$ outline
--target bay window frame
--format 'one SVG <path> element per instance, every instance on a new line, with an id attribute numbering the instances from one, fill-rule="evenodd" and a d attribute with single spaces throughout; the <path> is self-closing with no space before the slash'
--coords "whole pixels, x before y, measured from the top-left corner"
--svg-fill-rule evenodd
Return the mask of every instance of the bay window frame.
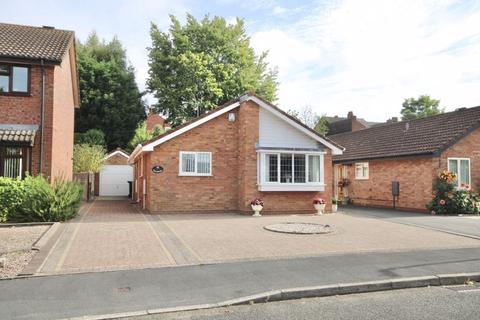
<path id="1" fill-rule="evenodd" d="M 327 153 L 323 151 L 304 151 L 282 150 L 257 150 L 257 184 L 259 191 L 325 191 L 324 174 L 324 155 Z M 281 154 L 287 154 L 291 155 L 291 159 L 292 165 L 291 169 L 292 175 L 291 182 L 287 183 L 281 181 Z M 295 163 L 294 159 L 296 154 L 300 154 L 305 156 L 305 182 L 295 182 Z M 269 181 L 266 176 L 267 164 L 267 155 L 277 155 L 277 181 L 273 182 Z M 309 156 L 319 156 L 319 181 L 317 182 L 309 180 Z"/>

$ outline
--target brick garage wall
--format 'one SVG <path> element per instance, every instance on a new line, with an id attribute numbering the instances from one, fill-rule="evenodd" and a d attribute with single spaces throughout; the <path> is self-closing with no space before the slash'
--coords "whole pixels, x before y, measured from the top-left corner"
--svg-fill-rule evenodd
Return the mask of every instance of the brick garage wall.
<path id="1" fill-rule="evenodd" d="M 74 96 L 70 60 L 69 58 L 70 54 L 67 54 L 60 66 L 55 67 L 54 75 L 53 108 L 52 113 L 48 117 L 53 117 L 53 121 L 49 119 L 49 132 L 51 131 L 51 159 L 51 176 L 64 178 L 68 180 L 72 179 L 73 167 L 73 162 L 74 124 Z M 73 45 L 69 50 L 74 50 Z"/>
<path id="2" fill-rule="evenodd" d="M 0 95 L 0 123 L 5 124 L 27 124 L 40 125 L 41 113 L 41 68 L 38 66 L 30 66 L 30 86 L 31 92 L 29 96 L 8 96 Z M 53 89 L 54 67 L 48 65 L 45 69 L 45 114 L 46 128 L 48 122 L 51 123 L 51 115 L 49 115 L 53 106 Z M 35 175 L 39 173 L 41 135 L 39 130 L 35 139 L 34 147 L 32 149 L 32 171 L 31 173 Z M 50 167 L 49 163 L 50 157 L 50 151 L 47 147 L 45 151 L 44 171 L 45 175 L 50 176 Z M 51 141 L 51 129 L 45 129 L 45 141 Z"/>
<path id="3" fill-rule="evenodd" d="M 105 163 L 107 165 L 127 165 L 128 163 L 128 158 L 127 158 L 124 156 L 119 154 L 115 154 L 107 159 Z"/>
<path id="4" fill-rule="evenodd" d="M 355 180 L 354 163 L 348 167 L 348 177 L 351 183 L 348 187 L 349 198 L 357 205 L 391 207 L 393 206 L 393 198 L 391 192 L 391 181 L 400 181 L 400 194 L 396 204 L 398 208 L 426 211 L 425 205 L 431 200 L 432 194 L 433 160 L 431 157 L 418 158 L 387 160 L 363 161 L 357 162 L 369 162 L 369 179 L 365 180 Z"/>
<path id="5" fill-rule="evenodd" d="M 146 168 L 147 182 L 147 207 L 151 212 L 178 211 L 215 211 L 236 210 L 238 199 L 238 185 L 237 181 L 238 173 L 237 157 L 238 153 L 238 121 L 228 122 L 228 112 L 161 145 L 148 155 Z M 201 151 L 212 152 L 212 176 L 205 177 L 185 176 L 179 176 L 179 151 Z M 151 168 L 155 165 L 161 165 L 164 169 L 163 173 L 156 174 L 152 173 Z"/>
<path id="6" fill-rule="evenodd" d="M 442 153 L 440 157 L 434 160 L 434 176 L 438 175 L 442 171 L 448 169 L 448 158 L 470 158 L 471 184 L 472 189 L 479 192 L 480 184 L 480 129 L 477 129 L 472 132 L 460 140 L 455 144 Z"/>

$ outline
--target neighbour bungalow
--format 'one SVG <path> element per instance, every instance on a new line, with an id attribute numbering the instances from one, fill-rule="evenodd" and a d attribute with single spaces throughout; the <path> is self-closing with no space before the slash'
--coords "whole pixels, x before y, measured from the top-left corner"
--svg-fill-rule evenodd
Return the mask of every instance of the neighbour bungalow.
<path id="1" fill-rule="evenodd" d="M 352 132 L 365 129 L 379 124 L 381 123 L 367 121 L 364 119 L 358 118 L 354 115 L 352 111 L 348 112 L 348 113 L 346 118 L 337 116 L 331 117 L 326 117 L 327 124 L 328 128 L 327 136 L 347 132 Z"/>
<path id="2" fill-rule="evenodd" d="M 380 125 L 358 131 L 329 136 L 330 139 L 347 148 L 343 154 L 334 156 L 334 182 L 336 186 L 334 194 L 338 197 L 357 205 L 393 207 L 392 182 L 399 182 L 400 192 L 395 204 L 397 208 L 422 211 L 427 210 L 425 206 L 432 198 L 434 180 L 442 170 L 454 171 L 458 177 L 456 183 L 458 188 L 472 188 L 477 190 L 480 186 L 480 107 L 466 108 L 421 119 Z"/>
<path id="3" fill-rule="evenodd" d="M 74 108 L 80 105 L 78 77 L 77 76 L 74 32 L 56 29 L 52 27 L 37 27 L 0 23 L 0 176 L 24 178 L 27 172 L 34 175 L 40 174 L 52 178 L 58 177 L 72 179 L 72 161 L 74 137 Z"/>
<path id="4" fill-rule="evenodd" d="M 333 190 L 332 177 L 332 155 L 341 155 L 343 148 L 290 116 L 275 106 L 253 94 L 245 94 L 239 98 L 229 102 L 163 134 L 156 138 L 136 147 L 128 160 L 134 167 L 134 200 L 140 203 L 142 207 L 152 212 L 234 212 L 251 213 L 250 202 L 254 197 L 261 197 L 265 203 L 263 212 L 278 213 L 284 212 L 297 213 L 313 213 L 312 199 L 317 196 L 326 198 L 328 211 L 331 207 L 331 199 Z"/>

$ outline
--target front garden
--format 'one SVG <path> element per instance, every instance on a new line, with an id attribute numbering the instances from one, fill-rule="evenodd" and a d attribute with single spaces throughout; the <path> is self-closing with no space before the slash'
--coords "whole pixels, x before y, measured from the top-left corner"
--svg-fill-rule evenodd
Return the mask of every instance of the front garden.
<path id="1" fill-rule="evenodd" d="M 69 220 L 77 214 L 82 198 L 83 189 L 79 183 L 68 181 L 58 180 L 51 184 L 42 176 L 28 176 L 23 180 L 0 177 L 0 223 L 9 222 L 15 223 L 28 222 L 52 222 Z"/>
<path id="2" fill-rule="evenodd" d="M 433 214 L 480 214 L 480 198 L 479 194 L 470 189 L 470 185 L 462 184 L 458 189 L 455 183 L 457 178 L 455 173 L 446 171 L 443 171 L 436 179 L 434 186 L 433 200 L 427 204 L 427 209 Z"/>

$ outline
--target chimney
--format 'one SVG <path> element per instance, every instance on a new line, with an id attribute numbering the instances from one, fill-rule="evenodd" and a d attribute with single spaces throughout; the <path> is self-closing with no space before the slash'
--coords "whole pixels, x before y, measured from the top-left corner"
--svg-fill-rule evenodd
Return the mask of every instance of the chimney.
<path id="1" fill-rule="evenodd" d="M 355 120 L 356 118 L 356 117 L 351 110 L 350 112 L 349 110 L 347 117 L 348 119 L 352 119 Z"/>

